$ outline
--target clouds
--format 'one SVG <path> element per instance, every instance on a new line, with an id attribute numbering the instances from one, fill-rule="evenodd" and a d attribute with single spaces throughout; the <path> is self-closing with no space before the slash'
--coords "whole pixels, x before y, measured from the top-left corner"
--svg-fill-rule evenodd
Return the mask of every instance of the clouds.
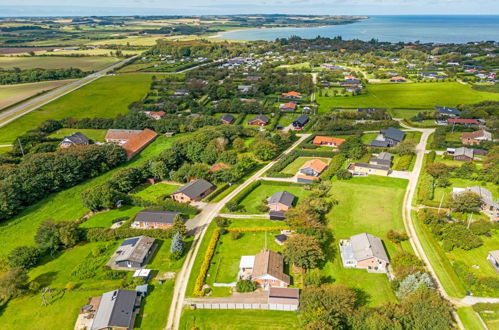
<path id="1" fill-rule="evenodd" d="M 48 13 L 51 6 L 53 15 L 62 15 L 66 12 L 74 12 L 82 9 L 81 15 L 109 15 L 114 11 L 116 15 L 133 14 L 199 14 L 238 14 L 261 13 L 306 14 L 347 14 L 364 15 L 437 14 L 499 14 L 499 1 L 495 0 L 357 0 L 221 0 L 96 0 L 22 0 L 22 6 L 12 6 L 12 0 L 0 0 L 0 6 L 8 6 L 9 12 L 21 11 L 26 13 L 30 11 L 29 7 L 35 6 Z M 32 8 L 33 15 L 37 15 L 38 9 Z"/>

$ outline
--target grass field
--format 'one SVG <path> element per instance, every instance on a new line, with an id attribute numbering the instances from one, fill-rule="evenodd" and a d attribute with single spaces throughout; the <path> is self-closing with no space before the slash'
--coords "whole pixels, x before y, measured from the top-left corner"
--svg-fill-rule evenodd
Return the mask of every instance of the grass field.
<path id="1" fill-rule="evenodd" d="M 281 172 L 287 174 L 292 174 L 292 175 L 296 174 L 299 170 L 304 164 L 306 162 L 313 159 L 317 159 L 321 160 L 326 163 L 329 163 L 330 159 L 330 158 L 307 157 L 306 157 L 300 157 L 296 159 L 282 170 Z"/>
<path id="2" fill-rule="evenodd" d="M 94 71 L 102 69 L 119 61 L 119 58 L 108 56 L 94 56 L 82 57 L 60 56 L 25 56 L 21 57 L 15 56 L 4 57 L 0 57 L 0 68 L 7 69 L 19 68 L 22 69 L 31 69 L 35 68 L 50 69 L 78 68 L 84 71 Z"/>
<path id="3" fill-rule="evenodd" d="M 482 92 L 473 89 L 468 85 L 463 85 L 456 82 L 450 82 L 448 83 L 425 83 L 403 84 L 383 84 L 367 85 L 367 93 L 353 97 L 329 97 L 319 96 L 317 100 L 320 106 L 319 110 L 324 113 L 333 108 L 378 107 L 400 109 L 408 108 L 433 109 L 435 105 L 455 106 L 459 104 L 464 104 L 475 103 L 486 100 L 499 100 L 499 93 Z"/>
<path id="4" fill-rule="evenodd" d="M 475 304 L 473 307 L 474 310 L 478 312 L 484 322 L 485 322 L 489 329 L 499 329 L 499 304 L 483 303 L 481 304 Z"/>
<path id="5" fill-rule="evenodd" d="M 145 184 L 139 187 L 135 191 L 134 195 L 148 201 L 155 201 L 162 196 L 169 195 L 178 189 L 181 185 L 175 185 L 162 183 L 158 183 L 154 185 Z"/>
<path id="6" fill-rule="evenodd" d="M 105 117 L 110 118 L 114 117 L 118 114 L 127 112 L 129 104 L 142 98 L 148 90 L 151 80 L 151 75 L 133 74 L 121 75 L 103 77 L 32 112 L 14 121 L 3 127 L 0 131 L 0 144 L 10 144 L 16 137 L 37 126 L 44 121 L 50 119 L 62 119 L 68 117 L 82 118 L 87 117 Z"/>
<path id="7" fill-rule="evenodd" d="M 392 117 L 398 118 L 409 119 L 415 116 L 420 112 L 427 111 L 433 111 L 429 109 L 425 110 L 405 109 L 395 109 L 391 110 Z"/>
<path id="8" fill-rule="evenodd" d="M 254 310 L 184 310 L 179 327 L 180 330 L 190 330 L 194 329 L 211 330 L 258 330 L 256 329 L 265 330 L 271 329 L 274 330 L 283 330 L 300 329 L 297 314 L 293 312 Z"/>
<path id="9" fill-rule="evenodd" d="M 346 181 L 334 181 L 331 191 L 334 198 L 338 200 L 338 204 L 334 206 L 328 217 L 330 227 L 336 240 L 343 239 L 359 233 L 367 232 L 382 239 L 390 257 L 397 253 L 401 248 L 410 252 L 410 245 L 405 242 L 400 248 L 386 238 L 387 231 L 393 229 L 401 232 L 405 232 L 401 214 L 403 198 L 407 184 L 406 180 L 370 176 L 356 178 Z M 324 275 L 332 278 L 337 283 L 343 284 L 360 289 L 368 295 L 368 304 L 374 306 L 387 302 L 396 300 L 386 274 L 371 274 L 364 270 L 352 269 L 343 269 L 341 259 L 337 252 L 337 243 L 330 249 L 334 255 L 334 260 L 329 260 L 323 270 Z"/>
<path id="10" fill-rule="evenodd" d="M 459 318 L 463 324 L 465 329 L 482 330 L 486 329 L 483 326 L 482 322 L 480 320 L 480 316 L 474 311 L 472 307 L 459 307 L 461 308 L 457 308 L 457 313 L 459 317 Z"/>
<path id="11" fill-rule="evenodd" d="M 100 295 L 104 292 L 120 288 L 120 279 L 111 280 L 105 279 L 103 266 L 120 242 L 90 243 L 70 249 L 30 271 L 29 275 L 31 279 L 36 279 L 42 283 L 42 287 L 49 286 L 53 289 L 63 289 L 69 281 L 77 284 L 74 290 L 63 292 L 54 299 L 49 306 L 41 306 L 41 296 L 37 294 L 14 299 L 9 302 L 0 317 L 3 329 L 68 329 L 73 328 L 80 308 L 87 303 L 88 298 Z M 167 312 L 169 308 L 174 281 L 168 281 L 160 286 L 156 281 L 152 281 L 149 295 L 145 300 L 137 323 L 141 329 L 162 329 L 166 324 Z M 172 262 L 169 257 L 170 240 L 158 241 L 159 247 L 148 268 L 160 271 L 177 271 L 182 264 L 183 260 Z M 94 274 L 86 278 L 79 278 L 71 273 L 88 262 L 95 264 Z M 105 247 L 105 252 L 101 252 L 95 256 L 87 257 L 98 247 Z M 59 312 L 64 309 L 64 313 Z"/>
<path id="12" fill-rule="evenodd" d="M 90 211 L 83 204 L 80 197 L 83 190 L 105 182 L 119 169 L 115 169 L 74 187 L 51 195 L 26 209 L 18 215 L 6 221 L 0 222 L 0 256 L 6 256 L 13 248 L 23 245 L 34 245 L 34 236 L 40 223 L 47 219 L 54 219 L 55 221 L 68 220 L 76 220 Z M 163 150 L 171 145 L 182 134 L 171 138 L 166 138 L 160 137 L 137 156 L 130 162 L 120 167 L 121 168 L 132 166 L 136 166 L 156 156 Z M 106 220 L 108 225 L 114 217 Z"/>
<path id="13" fill-rule="evenodd" d="M 79 132 L 83 134 L 90 139 L 95 141 L 98 142 L 105 142 L 105 136 L 107 132 L 107 130 L 103 129 L 83 129 L 67 128 L 63 128 L 49 135 L 50 138 L 58 138 L 62 139 L 66 136 L 70 135 L 76 132 Z"/>
<path id="14" fill-rule="evenodd" d="M 98 56 L 110 56 L 110 52 L 116 53 L 116 49 L 97 48 L 95 49 L 69 50 L 61 50 L 56 52 L 52 52 L 42 51 L 36 52 L 37 55 L 43 54 L 44 55 L 52 56 L 71 55 L 75 55 Z M 122 49 L 121 51 L 123 55 L 135 55 L 140 54 L 148 49 L 140 50 L 128 50 Z"/>
<path id="15" fill-rule="evenodd" d="M 262 213 L 255 208 L 262 203 L 263 199 L 266 199 L 276 192 L 282 191 L 286 191 L 296 196 L 295 202 L 298 202 L 300 198 L 307 196 L 309 193 L 309 191 L 303 189 L 303 185 L 297 184 L 292 184 L 284 186 L 280 185 L 272 184 L 272 182 L 265 182 L 260 185 L 252 191 L 241 201 L 240 205 L 244 205 L 245 209 L 244 213 L 251 214 L 255 214 Z"/>
<path id="16" fill-rule="evenodd" d="M 140 211 L 144 208 L 141 207 L 125 206 L 118 209 L 115 209 L 100 213 L 94 215 L 80 225 L 80 227 L 85 228 L 93 228 L 95 227 L 110 228 L 113 223 L 113 220 L 133 217 Z"/>
<path id="17" fill-rule="evenodd" d="M 231 288 L 225 287 L 214 287 L 212 283 L 227 283 L 236 282 L 239 269 L 240 258 L 244 255 L 255 255 L 265 248 L 265 236 L 267 236 L 267 249 L 277 252 L 282 251 L 282 246 L 279 246 L 274 240 L 274 236 L 280 233 L 278 230 L 274 232 L 246 232 L 237 240 L 232 240 L 229 233 L 221 236 L 218 242 L 215 255 L 212 260 L 211 265 L 208 271 L 206 282 L 213 290 L 211 296 L 231 296 Z"/>
<path id="18" fill-rule="evenodd" d="M 127 38 L 121 39 L 108 39 L 91 42 L 90 45 L 121 45 L 142 46 L 154 46 L 157 40 L 161 38 L 161 36 L 151 36 L 147 37 L 141 36 L 128 36 Z"/>
<path id="19" fill-rule="evenodd" d="M 66 84 L 75 80 L 60 80 L 56 81 L 48 81 L 32 83 L 21 84 L 7 85 L 2 85 L 0 88 L 0 110 L 43 92 L 48 91 Z"/>

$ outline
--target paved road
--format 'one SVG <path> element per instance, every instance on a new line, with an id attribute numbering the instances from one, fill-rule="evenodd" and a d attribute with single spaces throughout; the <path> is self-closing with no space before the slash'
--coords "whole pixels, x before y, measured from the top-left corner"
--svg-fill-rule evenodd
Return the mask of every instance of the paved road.
<path id="1" fill-rule="evenodd" d="M 40 96 L 23 103 L 9 110 L 0 113 L 0 127 L 2 127 L 26 114 L 31 112 L 59 98 L 96 80 L 105 75 L 110 71 L 117 67 L 126 63 L 137 57 L 138 56 L 134 56 L 109 66 L 104 69 L 89 75 L 81 79 L 66 85 L 62 86 Z"/>
<path id="2" fill-rule="evenodd" d="M 220 202 L 206 205 L 200 214 L 186 223 L 187 228 L 195 232 L 192 247 L 188 252 L 182 268 L 177 276 L 173 294 L 173 297 L 169 313 L 166 329 L 178 329 L 182 311 L 183 309 L 186 290 L 189 279 L 201 242 L 211 221 L 219 214 L 225 204 L 251 183 L 260 179 L 266 171 L 276 163 L 279 159 L 293 150 L 304 140 L 311 134 L 301 134 L 299 139 L 275 160 L 266 165 L 224 198 Z"/>

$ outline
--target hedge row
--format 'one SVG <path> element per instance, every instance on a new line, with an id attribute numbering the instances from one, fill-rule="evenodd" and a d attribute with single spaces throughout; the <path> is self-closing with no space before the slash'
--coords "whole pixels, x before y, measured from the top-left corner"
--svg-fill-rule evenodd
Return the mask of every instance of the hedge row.
<path id="1" fill-rule="evenodd" d="M 199 211 L 196 207 L 192 206 L 187 203 L 182 203 L 175 201 L 171 199 L 167 196 L 160 197 L 157 202 L 148 201 L 134 196 L 132 199 L 132 205 L 136 206 L 145 207 L 159 207 L 165 210 L 183 213 L 188 214 L 195 215 L 199 213 Z"/>
<path id="2" fill-rule="evenodd" d="M 413 155 L 403 155 L 405 156 L 401 156 L 393 168 L 395 170 L 405 171 L 406 170 L 409 168 L 413 158 Z"/>
<path id="3" fill-rule="evenodd" d="M 321 150 L 301 150 L 297 151 L 299 157 L 315 157 L 330 158 L 335 154 L 331 151 Z"/>
<path id="4" fill-rule="evenodd" d="M 298 153 L 297 151 L 293 151 L 280 159 L 267 171 L 266 175 L 270 177 L 284 177 L 279 175 L 284 174 L 282 173 L 278 173 L 280 172 L 295 160 L 299 157 Z"/>
<path id="5" fill-rule="evenodd" d="M 329 180 L 335 175 L 337 171 L 341 169 L 346 159 L 346 157 L 342 154 L 336 154 L 332 159 L 328 167 L 323 173 L 321 176 L 322 181 L 323 180 Z"/>
<path id="6" fill-rule="evenodd" d="M 258 181 L 253 182 L 239 192 L 231 201 L 237 204 L 239 204 L 248 194 L 259 186 L 260 186 L 262 182 L 261 180 L 256 180 Z"/>
<path id="7" fill-rule="evenodd" d="M 253 227 L 233 228 L 226 228 L 227 231 L 232 232 L 255 232 L 274 231 L 286 230 L 290 228 L 287 226 L 277 226 L 275 227 Z"/>
<path id="8" fill-rule="evenodd" d="M 424 174 L 421 179 L 421 180 L 418 193 L 418 201 L 420 202 L 430 200 L 432 200 L 434 196 L 434 181 L 433 177 L 427 174 Z"/>
<path id="9" fill-rule="evenodd" d="M 226 190 L 231 186 L 229 183 L 226 183 L 220 187 L 213 192 L 204 199 L 204 201 L 208 202 L 212 201 L 215 197 L 219 196 L 220 194 Z"/>
<path id="10" fill-rule="evenodd" d="M 219 228 L 216 228 L 213 233 L 213 235 L 208 245 L 198 276 L 196 280 L 193 294 L 197 296 L 203 295 L 203 286 L 205 282 L 206 276 L 214 254 L 218 240 L 220 236 Z"/>

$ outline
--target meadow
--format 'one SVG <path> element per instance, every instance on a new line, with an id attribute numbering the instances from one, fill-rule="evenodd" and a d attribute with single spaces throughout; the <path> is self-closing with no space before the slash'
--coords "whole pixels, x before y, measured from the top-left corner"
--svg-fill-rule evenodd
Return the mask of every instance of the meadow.
<path id="1" fill-rule="evenodd" d="M 49 135 L 50 138 L 57 138 L 62 139 L 66 136 L 70 135 L 76 132 L 79 132 L 83 134 L 90 139 L 97 142 L 105 142 L 105 136 L 107 132 L 107 130 L 103 129 L 85 129 L 67 128 L 63 128 Z"/>
<path id="2" fill-rule="evenodd" d="M 168 184 L 160 182 L 154 185 L 146 184 L 139 187 L 134 191 L 134 196 L 141 198 L 148 201 L 154 202 L 160 197 L 167 196 L 175 191 L 180 188 L 180 185 Z"/>
<path id="3" fill-rule="evenodd" d="M 5 257 L 13 248 L 23 245 L 34 245 L 34 236 L 40 223 L 48 219 L 52 219 L 56 221 L 69 220 L 76 220 L 90 211 L 83 204 L 80 197 L 83 191 L 93 186 L 105 183 L 117 170 L 122 168 L 136 166 L 158 155 L 162 151 L 170 146 L 182 134 L 172 138 L 159 137 L 150 145 L 131 161 L 119 167 L 104 174 L 69 189 L 49 195 L 44 199 L 35 204 L 28 207 L 19 214 L 8 220 L 0 223 L 0 257 Z M 99 218 L 93 219 L 88 221 L 95 221 L 96 226 L 108 227 L 115 218 L 120 217 L 118 210 L 116 216 L 101 215 L 105 219 Z M 134 211 L 126 216 L 130 216 L 137 212 Z"/>
<path id="4" fill-rule="evenodd" d="M 19 68 L 22 69 L 32 69 L 36 68 L 49 69 L 79 68 L 83 71 L 96 71 L 109 66 L 119 61 L 119 58 L 108 56 L 88 56 L 82 57 L 60 56 L 5 56 L 0 58 L 0 68 L 7 69 Z"/>
<path id="5" fill-rule="evenodd" d="M 0 86 L 0 110 L 6 108 L 36 95 L 53 89 L 64 85 L 75 80 L 58 80 L 56 81 L 47 81 L 23 84 L 5 85 Z"/>
<path id="6" fill-rule="evenodd" d="M 373 306 L 396 300 L 395 295 L 385 274 L 371 274 L 364 270 L 342 268 L 341 258 L 338 253 L 337 243 L 339 239 L 344 239 L 356 234 L 366 232 L 376 236 L 383 240 L 387 252 L 390 258 L 401 250 L 412 251 L 408 242 L 403 242 L 401 246 L 397 246 L 386 238 L 387 232 L 392 229 L 401 232 L 405 231 L 402 219 L 402 203 L 407 183 L 406 180 L 372 176 L 354 178 L 348 181 L 333 181 L 332 196 L 339 201 L 328 215 L 330 229 L 332 230 L 335 241 L 331 249 L 332 253 L 323 270 L 324 275 L 335 280 L 335 283 L 344 284 L 364 291 L 368 298 L 368 305 Z M 353 283 L 352 278 L 356 279 Z"/>
<path id="7" fill-rule="evenodd" d="M 409 108 L 422 109 L 434 109 L 435 105 L 455 106 L 462 104 L 468 104 L 475 103 L 486 100 L 499 100 L 499 94 L 474 90 L 470 85 L 463 85 L 457 82 L 450 82 L 448 83 L 420 83 L 398 84 L 368 84 L 366 93 L 357 96 L 343 97 L 330 97 L 318 96 L 316 101 L 320 104 L 319 111 L 324 113 L 334 108 L 380 107 L 381 108 L 396 108 L 405 109 Z"/>
<path id="8" fill-rule="evenodd" d="M 128 74 L 126 75 L 107 76 L 99 79 L 36 110 L 25 115 L 3 127 L 0 131 L 0 144 L 9 144 L 18 136 L 23 134 L 27 131 L 35 128 L 44 121 L 50 119 L 61 119 L 69 117 L 79 118 L 92 117 L 102 117 L 111 118 L 117 115 L 128 111 L 128 105 L 143 98 L 149 88 L 151 80 L 151 75 L 135 74 Z"/>

